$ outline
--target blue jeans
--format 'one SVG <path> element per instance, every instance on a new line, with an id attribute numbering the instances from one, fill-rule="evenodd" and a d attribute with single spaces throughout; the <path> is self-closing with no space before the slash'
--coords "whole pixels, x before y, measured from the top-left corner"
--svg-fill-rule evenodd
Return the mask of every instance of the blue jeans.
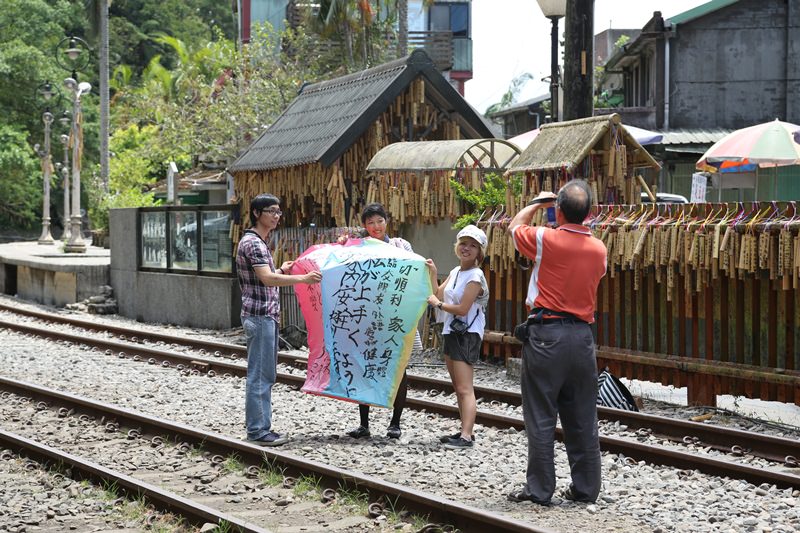
<path id="1" fill-rule="evenodd" d="M 246 337 L 248 358 L 247 367 L 245 415 L 246 419 L 247 438 L 252 439 L 258 439 L 269 433 L 271 429 L 271 390 L 276 381 L 277 372 L 278 326 L 275 320 L 266 316 L 243 316 L 242 322 Z"/>

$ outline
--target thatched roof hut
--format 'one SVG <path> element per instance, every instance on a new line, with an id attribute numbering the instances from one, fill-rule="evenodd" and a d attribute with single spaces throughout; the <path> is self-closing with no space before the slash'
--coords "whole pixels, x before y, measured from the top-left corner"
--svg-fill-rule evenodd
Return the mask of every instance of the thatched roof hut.
<path id="1" fill-rule="evenodd" d="M 644 183 L 636 172 L 643 168 L 660 169 L 660 165 L 636 140 L 623 126 L 618 114 L 613 114 L 543 125 L 538 135 L 506 172 L 506 176 L 516 174 L 535 175 L 540 178 L 539 189 L 555 190 L 569 178 L 585 178 L 597 188 L 595 198 L 609 203 L 639 203 L 639 192 Z M 549 187 L 542 183 L 550 177 Z"/>
<path id="2" fill-rule="evenodd" d="M 310 223 L 345 226 L 354 222 L 358 224 L 357 215 L 365 202 L 368 183 L 365 173 L 366 164 L 383 147 L 398 141 L 438 140 L 491 137 L 490 127 L 441 74 L 423 50 L 415 50 L 410 56 L 370 69 L 305 87 L 279 118 L 228 168 L 235 179 L 235 190 L 243 205 L 243 212 L 247 212 L 249 199 L 258 193 L 269 192 L 281 198 L 288 224 Z"/>

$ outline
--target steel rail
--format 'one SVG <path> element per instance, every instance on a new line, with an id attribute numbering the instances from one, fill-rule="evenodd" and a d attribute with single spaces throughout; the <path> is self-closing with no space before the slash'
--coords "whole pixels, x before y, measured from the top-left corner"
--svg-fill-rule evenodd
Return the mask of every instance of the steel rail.
<path id="1" fill-rule="evenodd" d="M 800 477 L 764 469 L 745 466 L 654 446 L 646 445 L 626 439 L 600 436 L 601 450 L 617 453 L 622 453 L 636 459 L 679 468 L 692 468 L 714 475 L 724 475 L 744 479 L 757 484 L 764 483 L 773 483 L 782 487 L 800 487 Z M 38 328 L 33 326 L 11 323 L 0 321 L 0 327 L 4 327 L 51 338 L 66 338 L 76 343 L 86 343 L 102 347 L 106 344 L 132 351 L 139 349 L 145 349 L 155 363 L 155 357 L 161 356 L 191 363 L 194 367 L 207 365 L 208 369 L 214 368 L 218 365 L 240 376 L 246 375 L 246 366 L 229 363 L 220 363 L 209 360 L 198 361 L 190 356 L 102 339 L 83 338 L 77 335 Z M 476 415 L 476 422 L 482 425 L 521 430 L 525 428 L 522 418 L 508 416 L 478 409 Z M 418 398 L 407 398 L 406 405 L 412 409 L 431 412 L 454 419 L 459 419 L 458 407 Z M 304 376 L 278 373 L 278 381 L 300 388 L 304 381 Z M 556 435 L 559 440 L 563 440 L 561 429 L 557 428 Z M 792 464 L 786 457 L 786 465 L 796 465 L 796 454 Z M 683 422 L 692 426 L 706 427 L 702 424 Z M 776 442 L 781 439 L 769 437 L 769 442 Z M 700 444 L 698 440 L 693 440 L 690 444 Z M 799 444 L 793 441 L 794 450 Z M 726 451 L 731 451 L 730 442 Z M 747 432 L 738 432 L 744 436 Z"/>
<path id="2" fill-rule="evenodd" d="M 800 460 L 800 440 L 764 434 L 716 425 L 635 412 L 602 407 L 598 407 L 598 416 L 606 420 L 613 420 L 632 428 L 651 428 L 654 435 L 665 437 L 672 442 L 705 446 L 719 451 L 736 455 L 752 455 L 791 467 L 797 467 Z"/>
<path id="3" fill-rule="evenodd" d="M 35 310 L 19 308 L 0 302 L 0 311 L 5 311 L 53 322 L 68 324 L 94 331 L 107 331 L 121 337 L 125 337 L 125 340 L 135 338 L 143 340 L 159 341 L 169 344 L 179 342 L 183 345 L 205 350 L 220 351 L 221 355 L 225 351 L 230 352 L 231 356 L 246 356 L 246 349 L 242 346 L 225 343 L 175 336 L 142 330 L 136 330 L 131 328 L 100 323 L 75 317 Z"/>
<path id="4" fill-rule="evenodd" d="M 63 340 L 78 344 L 90 346 L 107 351 L 109 355 L 117 354 L 130 355 L 139 355 L 149 358 L 153 358 L 153 362 L 161 362 L 166 361 L 172 364 L 181 364 L 188 368 L 194 368 L 207 372 L 211 370 L 221 374 L 227 372 L 233 375 L 246 376 L 246 366 L 208 358 L 186 355 L 166 350 L 144 346 L 139 344 L 123 342 L 95 337 L 84 336 L 77 334 L 46 329 L 26 324 L 21 324 L 0 320 L 0 328 L 3 328 L 54 340 Z"/>
<path id="5" fill-rule="evenodd" d="M 747 454 L 795 467 L 800 459 L 800 443 L 796 440 L 679 419 L 602 407 L 598 407 L 598 416 L 602 419 L 626 425 L 631 428 L 649 428 L 657 435 L 676 443 L 703 445 L 722 452 L 737 455 Z M 139 353 L 160 362 L 167 361 L 205 372 L 226 373 L 241 377 L 246 376 L 246 366 L 200 357 L 189 356 L 165 350 L 104 339 L 95 339 L 65 332 L 55 332 L 37 327 L 0 320 L 0 326 L 40 336 L 67 340 L 127 354 Z M 229 353 L 233 357 L 246 357 L 245 347 L 230 344 L 209 342 L 162 334 L 143 332 L 139 336 L 143 339 L 153 339 L 170 344 L 178 343 L 202 349 L 214 348 Z M 476 399 L 491 402 L 500 402 L 515 406 L 522 405 L 520 392 L 475 386 Z M 437 390 L 450 395 L 454 390 L 451 381 L 409 374 L 409 385 L 419 390 Z M 112 329 L 84 320 L 36 311 L 23 310 L 22 314 L 45 320 L 53 320 L 99 331 Z M 459 418 L 457 409 L 447 405 L 408 398 L 406 404 L 415 409 L 424 409 L 453 418 Z M 279 361 L 304 369 L 308 360 L 304 357 L 279 352 Z M 279 372 L 278 381 L 301 388 L 305 377 Z M 494 419 L 491 413 L 478 411 L 478 423 L 485 425 L 503 425 Z M 120 336 L 133 339 L 139 332 L 126 328 L 114 327 L 113 331 Z M 0 303 L 0 309 L 13 312 L 18 310 Z"/>
<path id="6" fill-rule="evenodd" d="M 130 499 L 144 498 L 158 510 L 179 515 L 194 525 L 201 526 L 206 523 L 228 524 L 232 530 L 244 533 L 270 533 L 264 529 L 197 502 L 191 500 L 77 456 L 16 434 L 0 429 L 0 443 L 21 455 L 45 464 L 68 465 L 72 470 L 72 476 L 82 479 L 90 480 L 97 484 L 115 486 L 122 490 Z"/>
<path id="7" fill-rule="evenodd" d="M 255 445 L 236 439 L 183 424 L 143 414 L 129 409 L 100 402 L 84 397 L 0 376 L 0 389 L 7 392 L 45 402 L 50 406 L 60 406 L 82 414 L 115 421 L 120 426 L 138 430 L 142 435 L 161 436 L 166 434 L 177 436 L 179 440 L 225 456 L 236 454 L 249 464 L 260 465 L 264 464 L 277 465 L 294 476 L 307 475 L 321 478 L 323 485 L 332 488 L 344 487 L 369 493 L 372 502 L 382 497 L 396 506 L 421 515 L 428 515 L 438 522 L 454 526 L 465 532 L 472 531 L 553 533 L 550 529 L 543 528 L 489 511 L 473 508 L 458 502 L 356 472 L 309 460 L 284 452 Z"/>
<path id="8" fill-rule="evenodd" d="M 636 352 L 619 348 L 599 347 L 597 351 L 597 359 L 608 359 L 627 363 L 642 364 L 682 371 L 689 371 L 702 374 L 715 375 L 731 378 L 746 378 L 782 386 L 796 386 L 800 381 L 800 371 L 784 370 L 777 372 L 765 371 L 759 367 L 717 361 L 712 363 L 687 357 Z M 40 311 L 18 308 L 0 302 L 0 310 L 56 322 L 68 323 L 84 328 L 101 331 L 105 330 L 120 335 L 128 335 L 171 343 L 175 343 L 176 337 L 183 344 L 201 349 L 213 348 L 218 351 L 227 350 L 234 356 L 246 356 L 246 349 L 238 345 L 180 337 L 104 324 L 99 324 L 86 320 Z M 302 359 L 285 353 L 285 363 L 290 364 Z M 519 341 L 513 338 L 512 344 L 519 345 Z M 748 376 L 740 376 L 743 371 Z"/>

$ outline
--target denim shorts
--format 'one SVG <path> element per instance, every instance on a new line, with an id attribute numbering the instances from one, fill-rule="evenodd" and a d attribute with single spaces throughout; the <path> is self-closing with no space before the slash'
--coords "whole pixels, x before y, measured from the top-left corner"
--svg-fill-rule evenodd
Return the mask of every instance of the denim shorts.
<path id="1" fill-rule="evenodd" d="M 466 363 L 472 365 L 478 361 L 480 354 L 482 339 L 478 333 L 469 332 L 464 334 L 456 334 L 452 333 L 444 334 L 444 353 L 454 361 L 461 361 Z"/>

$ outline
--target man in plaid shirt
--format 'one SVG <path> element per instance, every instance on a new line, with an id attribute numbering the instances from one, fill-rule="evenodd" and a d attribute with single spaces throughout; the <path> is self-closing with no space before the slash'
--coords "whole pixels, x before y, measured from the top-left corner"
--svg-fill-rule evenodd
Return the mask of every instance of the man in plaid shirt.
<path id="1" fill-rule="evenodd" d="M 285 443 L 289 439 L 271 430 L 271 390 L 277 378 L 278 327 L 280 319 L 279 287 L 301 283 L 312 284 L 321 281 L 321 273 L 316 270 L 302 275 L 287 274 L 292 269 L 293 261 L 284 262 L 276 271 L 267 241 L 270 232 L 276 228 L 282 214 L 277 196 L 262 194 L 254 197 L 250 204 L 250 229 L 246 230 L 239 243 L 236 260 L 237 274 L 242 296 L 241 321 L 247 338 L 248 368 L 246 384 L 246 418 L 247 440 L 261 446 L 277 446 Z"/>

